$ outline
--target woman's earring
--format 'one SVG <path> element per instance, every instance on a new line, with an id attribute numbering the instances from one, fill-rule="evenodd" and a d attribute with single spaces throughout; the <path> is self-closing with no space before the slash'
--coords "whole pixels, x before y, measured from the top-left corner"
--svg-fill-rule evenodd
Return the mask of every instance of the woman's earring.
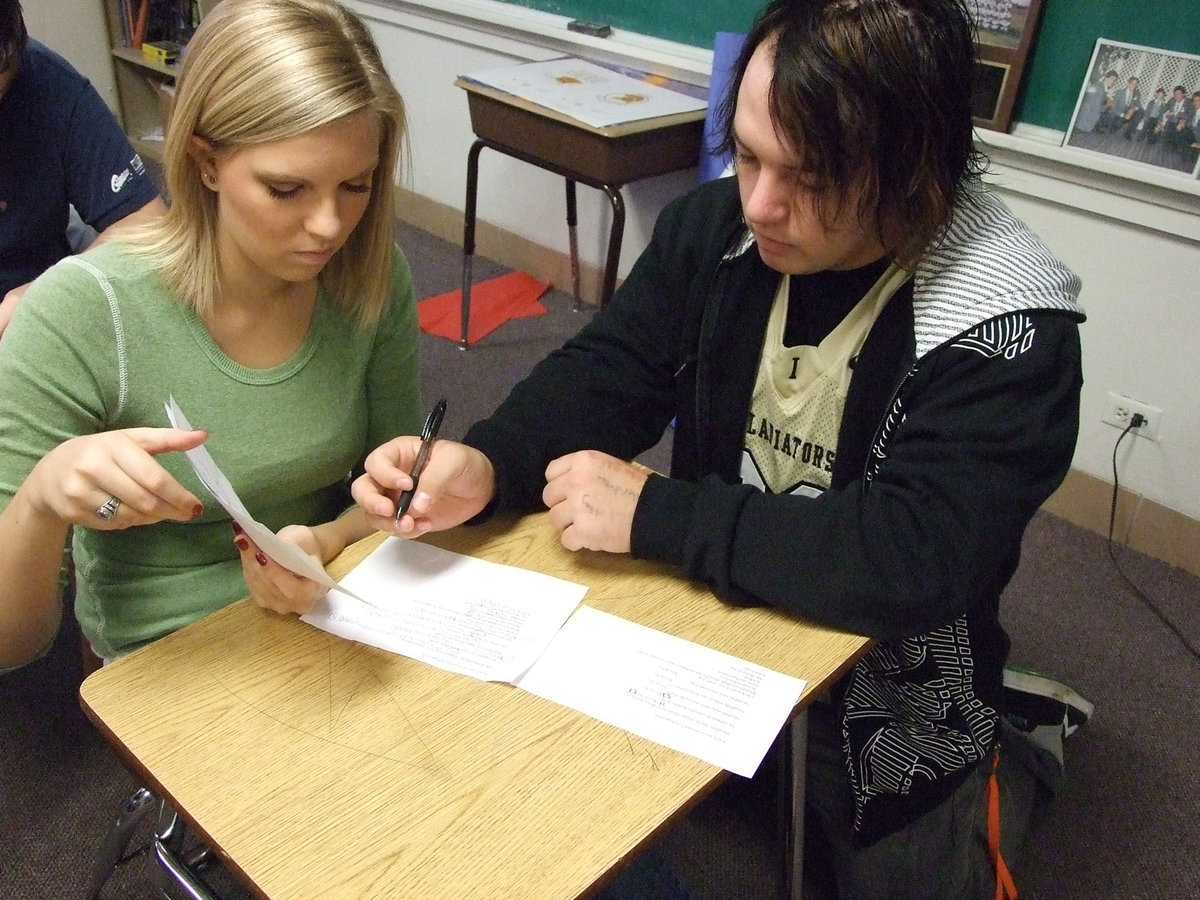
<path id="1" fill-rule="evenodd" d="M 216 176 L 210 172 L 206 177 L 210 185 L 215 186 L 217 182 Z"/>

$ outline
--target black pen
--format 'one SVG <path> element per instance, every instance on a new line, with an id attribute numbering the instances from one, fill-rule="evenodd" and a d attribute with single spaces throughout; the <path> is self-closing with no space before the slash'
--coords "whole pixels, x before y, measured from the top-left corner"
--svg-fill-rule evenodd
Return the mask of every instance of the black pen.
<path id="1" fill-rule="evenodd" d="M 394 521 L 398 522 L 407 511 L 417 489 L 420 476 L 428 461 L 433 444 L 437 437 L 446 410 L 447 402 L 443 397 L 435 405 L 426 419 L 421 432 L 421 444 L 410 475 L 413 483 L 411 488 L 402 492 L 398 499 Z"/>

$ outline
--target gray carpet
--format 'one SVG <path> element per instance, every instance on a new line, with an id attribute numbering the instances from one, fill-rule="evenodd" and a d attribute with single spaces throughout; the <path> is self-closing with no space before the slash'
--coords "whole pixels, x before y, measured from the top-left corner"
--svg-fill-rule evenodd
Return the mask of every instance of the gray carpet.
<path id="1" fill-rule="evenodd" d="M 1200 709 L 1200 662 L 1123 580 L 1112 565 L 1104 539 L 1042 513 L 1027 532 L 1021 566 L 1004 599 L 1005 621 L 1014 639 L 1013 662 L 1053 674 L 1074 685 L 1097 705 L 1095 718 L 1067 743 L 1070 783 L 1014 868 L 1024 900 L 1149 900 L 1200 896 L 1199 768 L 1194 763 L 1195 712 Z M 138 784 L 82 715 L 76 693 L 80 675 L 77 632 L 68 622 L 50 656 L 0 681 L 0 900 L 56 900 L 84 895 L 93 856 L 118 802 Z M 775 900 L 780 889 L 767 765 L 754 781 L 733 777 L 660 838 L 659 851 L 698 899 Z M 549 315 L 510 322 L 464 354 L 451 341 L 423 336 L 423 404 L 445 394 L 450 400 L 443 434 L 457 438 L 473 420 L 489 411 L 541 355 L 583 324 L 588 312 L 573 313 L 568 296 L 552 291 L 545 299 Z M 1200 646 L 1200 579 L 1134 552 L 1119 556 L 1126 574 L 1194 647 Z M 414 229 L 401 226 L 398 236 L 412 263 L 419 297 L 458 287 L 459 255 L 455 247 Z M 103 896 L 136 900 L 156 896 L 147 884 L 145 860 L 139 857 L 111 879 Z M 660 470 L 668 466 L 666 441 L 643 459 Z M 502 273 L 504 269 L 479 259 L 476 279 Z M 809 871 L 820 868 L 821 858 L 809 856 Z"/>

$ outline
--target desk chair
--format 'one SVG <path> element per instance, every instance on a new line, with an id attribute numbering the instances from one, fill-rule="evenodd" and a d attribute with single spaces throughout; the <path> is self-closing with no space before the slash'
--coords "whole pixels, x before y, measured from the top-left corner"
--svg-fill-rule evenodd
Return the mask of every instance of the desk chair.
<path id="1" fill-rule="evenodd" d="M 158 820 L 151 843 L 158 865 L 153 871 L 155 889 L 168 900 L 177 895 L 169 890 L 173 882 L 191 900 L 219 900 L 198 875 L 198 871 L 210 857 L 210 849 L 200 846 L 184 851 L 186 831 L 177 814 L 164 801 L 142 786 L 122 801 L 97 853 L 85 900 L 100 900 L 101 890 L 117 868 L 141 853 L 128 854 L 127 850 L 134 833 L 145 817 L 157 808 Z M 101 667 L 103 662 L 94 652 L 86 637 L 80 634 L 84 678 Z M 70 572 L 70 596 L 74 593 L 73 568 Z"/>
<path id="2" fill-rule="evenodd" d="M 461 79 L 455 83 L 466 89 L 471 125 L 476 137 L 468 153 L 463 246 L 461 349 L 467 349 L 476 219 L 479 155 L 485 147 L 565 178 L 569 252 L 575 308 L 580 308 L 580 277 L 576 230 L 576 188 L 577 182 L 604 192 L 612 211 L 600 301 L 603 308 L 614 292 L 625 220 L 625 206 L 620 188 L 631 182 L 695 166 L 697 161 L 696 138 L 702 127 L 699 119 L 609 133 L 565 121 L 562 117 L 541 112 L 529 105 L 522 106 L 479 91 L 479 87 Z"/>
<path id="3" fill-rule="evenodd" d="M 139 788 L 122 802 L 97 855 L 86 900 L 100 900 L 101 890 L 116 869 L 140 853 L 127 854 L 127 849 L 135 831 L 146 816 L 157 809 L 158 820 L 151 843 L 157 863 L 152 876 L 155 888 L 165 898 L 173 898 L 181 894 L 191 900 L 219 900 L 198 872 L 212 858 L 208 847 L 198 846 L 185 850 L 186 830 L 177 813 L 164 801 L 145 788 Z"/>
<path id="4" fill-rule="evenodd" d="M 168 890 L 173 882 L 191 900 L 219 900 L 203 881 L 197 871 L 210 857 L 209 849 L 201 846 L 185 851 L 185 829 L 177 814 L 164 801 L 142 786 L 120 803 L 116 817 L 110 825 L 95 860 L 86 900 L 100 900 L 101 890 L 116 869 L 139 854 L 127 854 L 127 849 L 135 831 L 146 816 L 157 808 L 159 820 L 151 843 L 159 866 L 153 870 L 155 889 L 167 899 L 176 895 Z M 80 648 L 84 678 L 101 667 L 103 662 L 94 652 L 86 637 L 80 633 Z M 74 596 L 74 569 L 68 566 L 68 597 Z"/>

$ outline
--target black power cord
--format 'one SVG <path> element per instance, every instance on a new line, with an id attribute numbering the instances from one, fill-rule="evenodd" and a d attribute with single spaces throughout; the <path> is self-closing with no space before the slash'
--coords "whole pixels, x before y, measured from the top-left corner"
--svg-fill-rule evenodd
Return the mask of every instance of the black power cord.
<path id="1" fill-rule="evenodd" d="M 1174 634 L 1181 643 L 1195 659 L 1200 660 L 1200 651 L 1137 585 L 1123 571 L 1114 548 L 1114 530 L 1119 488 L 1117 457 L 1117 452 L 1122 439 L 1133 430 L 1145 424 L 1145 418 L 1139 413 L 1133 413 L 1129 422 L 1115 443 L 1112 457 L 1113 489 L 1110 511 L 1110 521 L 1108 535 L 1108 552 L 1115 569 L 1139 601 L 1157 617 L 1170 632 Z"/>

